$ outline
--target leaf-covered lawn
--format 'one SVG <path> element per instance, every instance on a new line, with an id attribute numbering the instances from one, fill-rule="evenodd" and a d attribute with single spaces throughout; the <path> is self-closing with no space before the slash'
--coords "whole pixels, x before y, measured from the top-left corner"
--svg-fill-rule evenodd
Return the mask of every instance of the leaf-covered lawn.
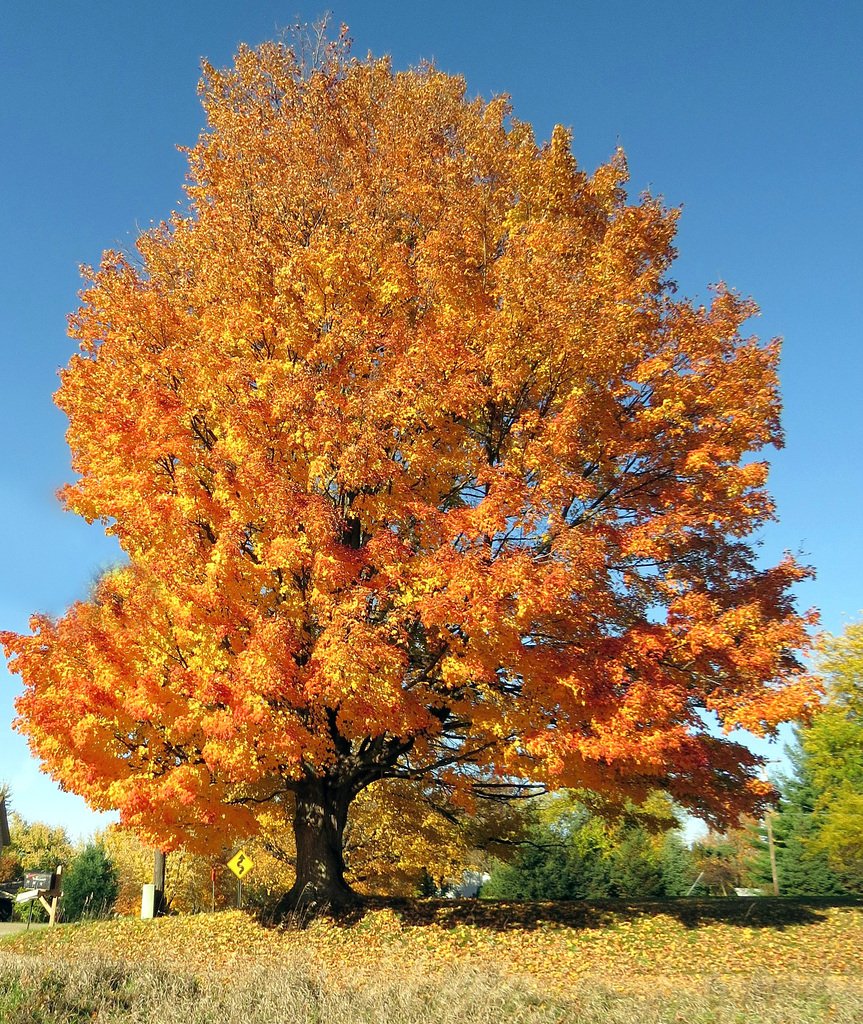
<path id="1" fill-rule="evenodd" d="M 835 906 L 767 901 L 703 904 L 637 906 L 533 905 L 408 901 L 394 906 L 373 908 L 342 922 L 318 918 L 303 928 L 276 929 L 263 927 L 247 914 L 236 911 L 144 921 L 129 918 L 55 928 L 0 940 L 3 952 L 68 954 L 91 951 L 113 958 L 147 961 L 229 978 L 233 972 L 254 965 L 302 964 L 354 985 L 389 974 L 442 971 L 457 963 L 530 978 L 547 990 L 562 993 L 582 977 L 599 976 L 628 987 L 676 986 L 687 977 L 694 981 L 707 976 L 746 974 L 764 976 L 841 974 L 851 982 L 863 979 L 863 906 Z"/>

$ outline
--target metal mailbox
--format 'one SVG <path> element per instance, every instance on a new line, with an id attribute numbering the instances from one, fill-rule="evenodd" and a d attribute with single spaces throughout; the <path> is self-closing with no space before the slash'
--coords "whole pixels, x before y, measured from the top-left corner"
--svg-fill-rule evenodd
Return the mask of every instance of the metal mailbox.
<path id="1" fill-rule="evenodd" d="M 56 886 L 56 874 L 52 872 L 29 872 L 25 874 L 24 883 L 26 888 L 33 889 L 43 892 L 48 892 L 53 890 Z"/>

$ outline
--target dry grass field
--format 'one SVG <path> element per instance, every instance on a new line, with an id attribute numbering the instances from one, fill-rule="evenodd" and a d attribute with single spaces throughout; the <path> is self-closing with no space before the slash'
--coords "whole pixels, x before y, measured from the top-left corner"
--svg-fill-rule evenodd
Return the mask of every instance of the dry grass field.
<path id="1" fill-rule="evenodd" d="M 294 922 L 289 928 L 268 928 L 240 911 L 142 922 L 131 918 L 66 926 L 0 938 L 0 1023 L 33 1024 L 88 1020 L 161 1024 L 228 1022 L 251 1024 L 378 1024 L 437 1024 L 517 1022 L 592 1024 L 717 1024 L 863 1021 L 863 905 L 762 899 L 729 901 L 671 901 L 660 904 L 527 904 L 414 900 L 382 902 L 346 918 Z"/>

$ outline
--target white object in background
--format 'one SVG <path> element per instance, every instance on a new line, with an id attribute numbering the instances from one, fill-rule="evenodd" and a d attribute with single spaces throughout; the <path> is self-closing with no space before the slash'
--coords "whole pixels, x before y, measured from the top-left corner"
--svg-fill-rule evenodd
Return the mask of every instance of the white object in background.
<path id="1" fill-rule="evenodd" d="M 141 917 L 142 920 L 155 918 L 155 895 L 156 891 L 154 883 L 144 883 L 142 890 Z"/>

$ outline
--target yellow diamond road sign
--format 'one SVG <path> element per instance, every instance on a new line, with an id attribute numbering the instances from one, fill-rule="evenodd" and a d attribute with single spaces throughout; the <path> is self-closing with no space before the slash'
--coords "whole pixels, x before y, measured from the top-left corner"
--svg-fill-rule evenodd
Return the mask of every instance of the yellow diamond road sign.
<path id="1" fill-rule="evenodd" d="M 246 853 L 241 850 L 228 862 L 228 866 L 233 873 L 241 880 L 252 868 L 254 864 L 252 860 Z"/>

